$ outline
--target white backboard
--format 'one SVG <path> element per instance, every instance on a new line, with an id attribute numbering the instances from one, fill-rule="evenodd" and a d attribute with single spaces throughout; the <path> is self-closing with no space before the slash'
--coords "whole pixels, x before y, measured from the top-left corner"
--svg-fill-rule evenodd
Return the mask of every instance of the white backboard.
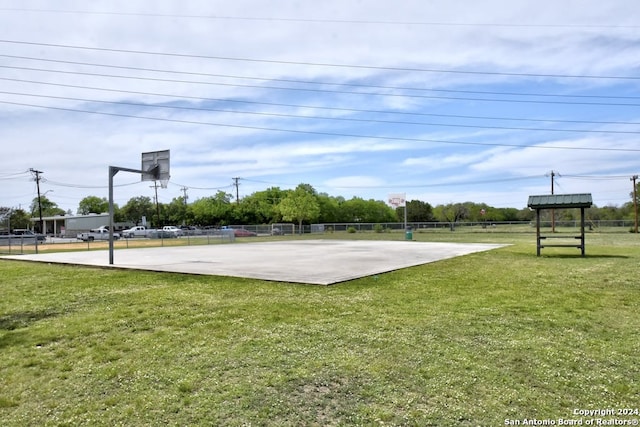
<path id="1" fill-rule="evenodd" d="M 142 153 L 142 181 L 149 181 L 164 180 L 168 181 L 170 177 L 170 149 L 161 151 Z M 156 165 L 158 169 L 156 173 Z"/>
<path id="2" fill-rule="evenodd" d="M 396 208 L 401 207 L 405 207 L 406 205 L 406 193 L 396 193 L 392 194 L 389 194 L 388 198 L 388 202 L 392 207 Z"/>

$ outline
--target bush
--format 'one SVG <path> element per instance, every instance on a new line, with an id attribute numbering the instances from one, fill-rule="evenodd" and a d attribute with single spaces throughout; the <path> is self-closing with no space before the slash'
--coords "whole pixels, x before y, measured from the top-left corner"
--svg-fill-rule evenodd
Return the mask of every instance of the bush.
<path id="1" fill-rule="evenodd" d="M 385 231 L 385 228 L 380 224 L 375 224 L 373 229 L 375 233 L 381 233 Z"/>
<path id="2" fill-rule="evenodd" d="M 356 231 L 355 227 L 351 226 L 347 228 L 347 232 L 350 233 L 356 233 Z"/>

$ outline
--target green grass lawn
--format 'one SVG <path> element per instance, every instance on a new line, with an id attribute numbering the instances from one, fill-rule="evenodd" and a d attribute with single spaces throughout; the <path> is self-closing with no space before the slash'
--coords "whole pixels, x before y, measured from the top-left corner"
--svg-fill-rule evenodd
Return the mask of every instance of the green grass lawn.
<path id="1" fill-rule="evenodd" d="M 471 233 L 414 233 L 417 240 L 512 243 L 507 247 L 326 287 L 268 282 L 257 280 L 87 268 L 0 260 L 0 424 L 4 426 L 149 425 L 311 426 L 354 425 L 505 426 L 505 420 L 577 418 L 573 409 L 639 408 L 640 396 L 640 237 L 630 234 L 588 234 L 585 259 L 577 249 L 543 249 L 543 257 L 535 257 L 535 235 L 485 232 Z M 332 238 L 403 238 L 402 234 L 334 234 Z"/>

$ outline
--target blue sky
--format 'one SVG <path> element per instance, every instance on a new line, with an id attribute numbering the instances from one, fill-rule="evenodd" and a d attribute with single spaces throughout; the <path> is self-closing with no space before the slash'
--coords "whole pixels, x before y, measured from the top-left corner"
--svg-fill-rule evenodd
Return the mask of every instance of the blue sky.
<path id="1" fill-rule="evenodd" d="M 81 199 L 89 195 L 108 197 L 108 166 L 139 168 L 141 152 L 171 149 L 171 179 L 167 189 L 159 190 L 159 201 L 167 203 L 187 192 L 190 202 L 221 190 L 236 194 L 232 179 L 238 176 L 240 197 L 275 186 L 288 189 L 305 182 L 328 195 L 383 200 L 393 192 L 434 205 L 470 201 L 500 207 L 526 208 L 528 194 L 550 194 L 553 170 L 555 193 L 591 192 L 597 206 L 620 205 L 630 200 L 631 177 L 640 171 L 640 9 L 634 1 L 390 1 L 161 1 L 25 2 L 0 1 L 0 206 L 27 208 L 37 192 L 31 168 L 42 171 L 41 191 L 62 208 L 75 212 Z M 115 176 L 115 201 L 121 205 L 134 196 L 155 196 L 150 182 L 141 182 L 138 175 L 122 172 Z"/>

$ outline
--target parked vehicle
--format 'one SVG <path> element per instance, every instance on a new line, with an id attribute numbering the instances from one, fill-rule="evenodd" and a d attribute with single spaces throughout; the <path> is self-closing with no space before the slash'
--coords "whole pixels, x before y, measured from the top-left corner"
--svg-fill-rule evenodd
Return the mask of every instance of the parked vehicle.
<path id="1" fill-rule="evenodd" d="M 109 231 L 108 226 L 102 226 L 95 229 L 92 229 L 88 232 L 78 234 L 77 237 L 78 240 L 86 241 L 90 242 L 96 240 L 109 240 Z M 114 232 L 113 235 L 114 241 L 120 238 L 119 233 Z"/>
<path id="2" fill-rule="evenodd" d="M 42 234 L 38 234 L 33 232 L 33 231 L 26 229 L 14 229 L 12 234 L 18 236 L 22 236 L 25 238 L 35 238 L 39 241 L 42 242 L 46 240 L 46 236 Z"/>
<path id="3" fill-rule="evenodd" d="M 145 226 L 135 226 L 128 229 L 122 231 L 122 237 L 126 238 L 141 237 L 149 237 L 150 232 L 154 230 L 147 229 Z"/>
<path id="4" fill-rule="evenodd" d="M 185 236 L 193 236 L 202 235 L 204 231 L 195 226 L 188 226 L 184 225 L 180 227 L 180 228 Z"/>
<path id="5" fill-rule="evenodd" d="M 172 234 L 176 237 L 182 236 L 184 235 L 183 230 L 175 226 L 165 226 L 161 229 L 165 232 L 171 233 Z"/>
<path id="6" fill-rule="evenodd" d="M 282 230 L 278 228 L 273 228 L 271 232 L 271 235 L 275 236 L 279 236 L 284 234 Z"/>
<path id="7" fill-rule="evenodd" d="M 234 235 L 236 237 L 253 237 L 257 236 L 257 233 L 244 229 L 233 229 Z"/>
<path id="8" fill-rule="evenodd" d="M 158 230 L 153 230 L 149 233 L 148 237 L 152 239 L 166 239 L 175 238 L 179 237 L 175 233 L 161 229 L 156 229 Z"/>

